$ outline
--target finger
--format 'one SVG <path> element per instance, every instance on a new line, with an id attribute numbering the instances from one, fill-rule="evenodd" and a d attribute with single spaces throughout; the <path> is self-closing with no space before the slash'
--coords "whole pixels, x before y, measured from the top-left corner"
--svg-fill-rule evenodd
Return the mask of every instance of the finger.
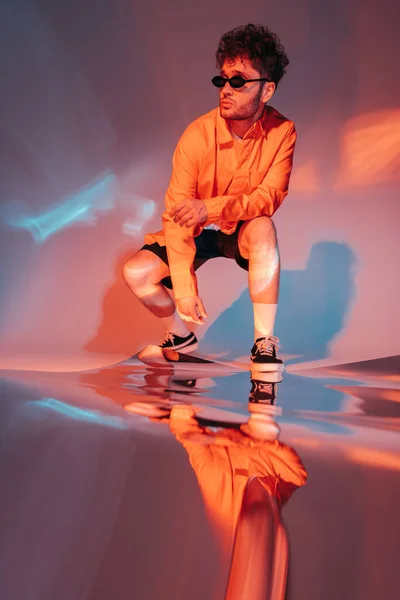
<path id="1" fill-rule="evenodd" d="M 204 323 L 202 319 L 198 316 L 196 306 L 191 310 L 190 315 L 192 322 L 199 325 L 203 325 Z"/>
<path id="2" fill-rule="evenodd" d="M 203 303 L 201 299 L 199 298 L 197 303 L 197 307 L 199 315 L 204 319 L 207 319 L 208 316 Z"/>
<path id="3" fill-rule="evenodd" d="M 176 222 L 184 220 L 185 223 L 188 219 L 192 218 L 192 213 L 191 215 L 190 209 L 184 209 L 175 215 L 174 220 Z"/>
<path id="4" fill-rule="evenodd" d="M 178 211 L 183 208 L 186 204 L 186 202 L 185 201 L 181 201 L 172 207 L 171 208 L 169 212 L 170 216 L 173 216 Z"/>
<path id="5" fill-rule="evenodd" d="M 180 215 L 185 214 L 190 211 L 192 210 L 191 202 L 187 200 L 184 200 L 173 207 L 170 212 L 171 216 L 176 215 Z"/>
<path id="6" fill-rule="evenodd" d="M 179 219 L 178 224 L 181 226 L 186 226 L 187 223 L 193 218 L 190 214 L 186 214 Z"/>
<path id="7" fill-rule="evenodd" d="M 200 325 L 204 325 L 205 323 L 204 319 L 198 316 L 197 316 L 191 320 L 195 324 Z"/>
<path id="8" fill-rule="evenodd" d="M 190 206 L 189 206 L 185 203 L 181 205 L 177 205 L 175 208 L 175 214 L 184 214 L 190 210 Z"/>
<path id="9" fill-rule="evenodd" d="M 203 325 L 204 323 L 197 315 L 196 309 L 195 306 L 192 310 L 188 311 L 188 313 L 187 314 L 182 312 L 177 308 L 178 315 L 185 321 L 187 322 L 191 322 L 195 324 Z"/>
<path id="10" fill-rule="evenodd" d="M 190 216 L 188 213 L 184 212 L 180 212 L 175 215 L 173 219 L 175 222 L 176 223 L 180 223 L 182 219 L 186 219 L 185 221 L 186 223 L 187 218 L 190 218 Z"/>

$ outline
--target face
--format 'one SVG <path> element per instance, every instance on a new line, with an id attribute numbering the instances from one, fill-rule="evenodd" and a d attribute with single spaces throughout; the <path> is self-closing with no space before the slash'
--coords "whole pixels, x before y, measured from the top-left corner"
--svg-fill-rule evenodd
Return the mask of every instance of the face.
<path id="1" fill-rule="evenodd" d="M 265 103 L 270 99 L 274 92 L 275 88 L 275 84 L 271 82 L 253 82 L 236 89 L 231 87 L 227 82 L 224 87 L 220 89 L 220 95 L 219 100 L 221 117 L 230 120 L 240 120 L 253 119 L 262 113 Z M 240 75 L 246 79 L 257 79 L 261 77 L 260 73 L 254 69 L 249 60 L 245 58 L 239 58 L 232 62 L 225 62 L 221 70 L 220 74 L 225 77 L 230 78 L 236 75 Z"/>

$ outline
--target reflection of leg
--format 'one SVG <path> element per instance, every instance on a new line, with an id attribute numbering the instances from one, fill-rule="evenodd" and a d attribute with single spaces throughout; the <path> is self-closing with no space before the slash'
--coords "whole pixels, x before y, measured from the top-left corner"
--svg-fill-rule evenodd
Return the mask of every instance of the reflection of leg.
<path id="1" fill-rule="evenodd" d="M 247 487 L 244 497 L 242 507 L 237 526 L 229 579 L 225 600 L 259 600 L 283 598 L 283 595 L 271 595 L 271 590 L 283 589 L 273 581 L 275 571 L 274 558 L 277 539 L 276 535 L 281 526 L 279 513 L 274 500 L 263 487 L 258 479 L 253 479 Z"/>
<path id="2" fill-rule="evenodd" d="M 241 255 L 249 260 L 249 290 L 254 310 L 255 340 L 261 337 L 267 337 L 273 333 L 278 297 L 279 287 L 280 263 L 276 232 L 273 222 L 269 217 L 259 217 L 244 223 L 239 234 L 239 247 Z"/>
<path id="3" fill-rule="evenodd" d="M 164 278 L 169 276 L 169 267 L 155 254 L 149 250 L 143 249 L 126 262 L 124 269 L 124 277 L 126 282 L 131 290 L 142 303 L 147 308 L 157 317 L 161 318 L 166 326 L 166 330 L 172 333 L 182 336 L 188 335 L 188 329 L 177 313 L 175 307 L 174 301 L 166 289 L 160 282 Z"/>

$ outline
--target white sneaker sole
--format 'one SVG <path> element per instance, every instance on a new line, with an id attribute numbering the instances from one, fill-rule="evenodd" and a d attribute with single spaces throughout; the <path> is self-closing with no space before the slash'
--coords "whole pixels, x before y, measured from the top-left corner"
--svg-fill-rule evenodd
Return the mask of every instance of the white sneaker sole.
<path id="1" fill-rule="evenodd" d="M 260 372 L 283 372 L 284 370 L 284 364 L 282 363 L 256 363 L 250 360 L 250 366 L 251 370 L 257 371 Z"/>

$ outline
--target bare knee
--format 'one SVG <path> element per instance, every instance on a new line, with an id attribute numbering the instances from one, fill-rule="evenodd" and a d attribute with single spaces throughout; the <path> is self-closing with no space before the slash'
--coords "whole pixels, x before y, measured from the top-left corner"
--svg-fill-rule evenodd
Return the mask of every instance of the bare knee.
<path id="1" fill-rule="evenodd" d="M 254 235 L 258 236 L 258 235 L 263 237 L 272 235 L 276 237 L 276 231 L 275 226 L 271 218 L 267 216 L 259 216 L 247 222 L 247 227 L 252 236 Z"/>
<path id="2" fill-rule="evenodd" d="M 277 241 L 275 225 L 270 217 L 266 216 L 261 216 L 245 222 L 240 231 L 239 236 L 239 247 L 242 254 L 246 258 L 248 258 L 250 252 L 255 250 L 259 251 L 267 249 L 273 249 L 277 248 Z"/>
<path id="3" fill-rule="evenodd" d="M 125 280 L 128 285 L 132 286 L 138 283 L 140 278 L 140 260 L 137 259 L 137 254 L 126 261 L 123 268 L 123 275 Z"/>
<path id="4" fill-rule="evenodd" d="M 123 275 L 126 282 L 134 292 L 143 289 L 146 285 L 156 284 L 162 277 L 159 276 L 157 265 L 155 264 L 156 260 L 153 260 L 152 257 L 139 251 L 138 253 L 129 259 L 125 264 L 123 270 Z"/>

